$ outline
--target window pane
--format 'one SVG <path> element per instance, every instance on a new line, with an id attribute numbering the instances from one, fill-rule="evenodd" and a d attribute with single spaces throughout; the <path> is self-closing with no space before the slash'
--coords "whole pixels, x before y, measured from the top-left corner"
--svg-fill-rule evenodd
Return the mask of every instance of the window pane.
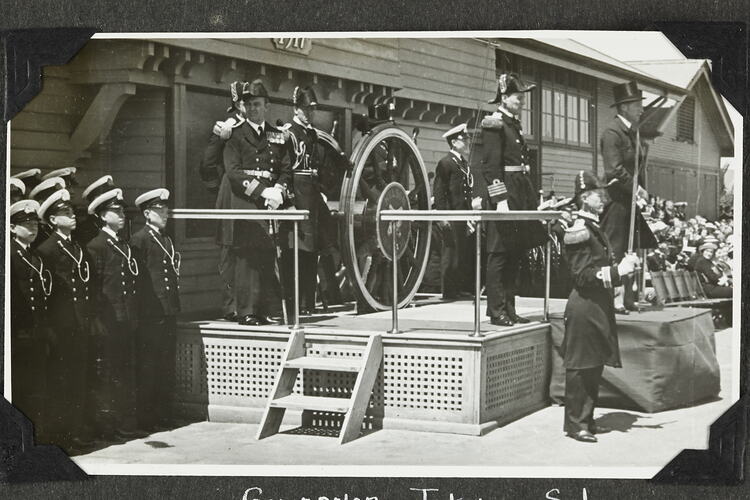
<path id="1" fill-rule="evenodd" d="M 565 104 L 564 93 L 560 91 L 553 91 L 554 115 L 555 115 L 554 124 L 554 139 L 556 140 L 565 141 Z"/>
<path id="2" fill-rule="evenodd" d="M 589 122 L 581 120 L 580 123 L 580 141 L 581 145 L 590 145 L 589 130 Z"/>
<path id="3" fill-rule="evenodd" d="M 552 90 L 545 88 L 542 91 L 542 136 L 546 138 L 552 138 L 553 134 L 553 120 L 552 115 L 553 111 L 552 100 Z"/>
<path id="4" fill-rule="evenodd" d="M 579 101 L 580 131 L 580 143 L 583 145 L 590 145 L 589 128 L 589 99 L 581 97 Z"/>

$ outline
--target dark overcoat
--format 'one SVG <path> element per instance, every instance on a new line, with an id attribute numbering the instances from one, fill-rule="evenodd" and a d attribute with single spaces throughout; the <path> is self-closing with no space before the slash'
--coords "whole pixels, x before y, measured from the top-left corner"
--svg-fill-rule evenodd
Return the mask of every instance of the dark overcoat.
<path id="1" fill-rule="evenodd" d="M 137 281 L 137 298 L 139 314 L 144 317 L 156 318 L 176 315 L 180 310 L 179 285 L 177 271 L 179 258 L 171 238 L 152 227 L 146 225 L 130 237 L 130 244 L 139 265 L 139 273 Z"/>
<path id="2" fill-rule="evenodd" d="M 134 256 L 128 243 L 119 238 L 114 238 L 103 230 L 98 233 L 86 246 L 92 262 L 91 292 L 98 317 L 106 322 L 129 322 L 134 324 L 137 320 L 136 287 L 136 276 L 132 273 L 136 269 L 131 261 L 130 266 L 126 257 L 129 253 L 132 261 Z"/>
<path id="3" fill-rule="evenodd" d="M 606 365 L 617 367 L 621 366 L 614 309 L 614 298 L 613 287 L 621 285 L 610 244 L 606 235 L 594 220 L 580 216 L 571 228 L 567 229 L 564 237 L 566 257 L 568 261 L 573 288 L 569 296 L 564 315 L 565 331 L 561 351 L 566 369 L 583 369 Z"/>
<path id="4" fill-rule="evenodd" d="M 44 292 L 44 287 L 50 283 L 44 283 L 37 270 L 44 272 L 47 268 L 42 259 L 33 248 L 24 249 L 13 237 L 10 242 L 10 294 L 11 316 L 11 327 L 14 334 L 23 330 L 30 330 L 37 326 L 46 322 L 47 318 L 47 298 Z"/>
<path id="5" fill-rule="evenodd" d="M 440 210 L 470 210 L 472 193 L 473 179 L 469 167 L 464 160 L 460 160 L 455 154 L 449 153 L 440 159 L 436 167 L 433 189 L 434 199 L 434 208 Z"/>
<path id="6" fill-rule="evenodd" d="M 38 251 L 51 271 L 53 279 L 53 292 L 48 300 L 48 308 L 52 326 L 58 330 L 64 330 L 87 327 L 93 312 L 92 306 L 91 291 L 89 287 L 91 272 L 88 255 L 77 242 L 63 237 L 55 231 L 38 247 Z"/>
<path id="7" fill-rule="evenodd" d="M 266 122 L 264 126 L 264 132 L 259 138 L 250 124 L 244 121 L 239 127 L 235 128 L 226 143 L 223 150 L 225 172 L 220 185 L 215 208 L 228 209 L 266 209 L 265 201 L 261 194 L 264 189 L 279 184 L 286 187 L 290 185 L 291 177 L 290 165 L 284 133 Z M 222 245 L 247 248 L 257 248 L 272 249 L 274 244 L 269 236 L 268 221 L 222 220 L 219 228 L 218 243 Z M 266 175 L 258 175 L 257 172 L 270 172 Z"/>
<path id="8" fill-rule="evenodd" d="M 537 210 L 538 198 L 528 171 L 518 172 L 505 171 L 507 166 L 528 166 L 528 148 L 523 137 L 520 122 L 504 113 L 496 113 L 482 119 L 482 131 L 483 151 L 474 180 L 473 195 L 482 198 L 482 209 L 495 211 L 497 204 L 490 201 L 489 186 L 501 182 L 507 191 L 507 202 L 510 210 Z M 542 244 L 546 238 L 546 233 L 540 222 L 526 222 L 494 222 L 486 224 L 486 243 L 488 252 L 521 252 Z"/>
<path id="9" fill-rule="evenodd" d="M 602 154 L 608 195 L 610 200 L 601 219 L 601 226 L 611 242 L 613 253 L 618 260 L 622 258 L 627 250 L 631 213 L 633 178 L 635 171 L 636 134 L 618 118 L 614 118 L 603 130 L 600 147 Z M 639 210 L 636 212 L 637 236 L 634 241 L 634 248 L 655 248 L 657 244 L 656 239 Z M 638 184 L 646 190 L 646 173 L 644 161 L 647 154 L 648 146 L 642 139 L 639 151 L 639 167 Z"/>

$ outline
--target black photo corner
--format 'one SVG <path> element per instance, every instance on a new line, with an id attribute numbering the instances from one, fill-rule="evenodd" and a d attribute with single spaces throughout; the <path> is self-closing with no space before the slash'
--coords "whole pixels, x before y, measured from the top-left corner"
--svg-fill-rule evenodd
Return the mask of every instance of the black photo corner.
<path id="1" fill-rule="evenodd" d="M 748 414 L 750 407 L 747 394 L 748 361 L 747 344 L 743 334 L 740 368 L 740 399 L 723 415 L 714 422 L 710 429 L 708 450 L 684 450 L 664 467 L 651 481 L 655 488 L 668 484 L 699 485 L 736 485 L 745 481 Z M 3 98 L 0 109 L 4 118 L 0 147 L 5 153 L 7 122 L 38 93 L 42 86 L 41 71 L 42 66 L 66 64 L 97 30 L 85 28 L 52 28 L 1 32 L 4 73 L 2 84 Z M 711 78 L 716 90 L 747 118 L 748 81 L 747 68 L 748 61 L 747 26 L 742 23 L 656 23 L 640 27 L 640 29 L 661 31 L 686 57 L 710 59 L 713 64 Z M 32 422 L 4 399 L 0 403 L 0 481 L 12 483 L 87 479 L 87 475 L 56 446 L 35 445 L 32 436 Z M 293 492 L 283 485 L 283 478 L 250 478 L 254 483 L 277 484 L 280 491 Z M 750 234 L 744 234 L 742 245 L 744 262 L 750 257 L 744 250 L 750 245 Z M 739 324 L 745 326 L 747 319 L 747 305 L 742 303 Z M 743 191 L 750 192 L 750 176 L 743 176 Z M 745 297 L 748 293 L 747 280 L 742 279 L 742 292 Z M 322 485 L 327 479 L 311 479 L 311 484 Z M 3 172 L 5 176 L 9 166 L 3 153 Z M 748 128 L 746 124 L 743 142 L 747 147 Z M 373 489 L 387 491 L 387 484 L 380 488 L 376 485 Z M 743 220 L 747 206 L 746 201 L 743 206 Z M 493 498 L 489 492 L 482 498 Z M 362 480 L 350 480 L 362 484 Z M 482 489 L 474 493 L 482 495 Z M 5 373 L 1 364 L 0 373 Z"/>

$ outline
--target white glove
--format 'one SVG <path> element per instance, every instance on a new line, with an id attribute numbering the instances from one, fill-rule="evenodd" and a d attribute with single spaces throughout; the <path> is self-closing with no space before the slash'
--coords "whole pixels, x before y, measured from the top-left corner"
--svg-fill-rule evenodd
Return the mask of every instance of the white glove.
<path id="1" fill-rule="evenodd" d="M 226 122 L 218 121 L 215 124 L 212 132 L 223 140 L 227 140 L 231 137 L 232 131 L 232 126 L 236 123 L 233 118 L 229 118 Z"/>
<path id="2" fill-rule="evenodd" d="M 632 274 L 639 265 L 640 261 L 635 254 L 626 254 L 621 261 L 617 266 L 618 272 L 619 275 L 623 276 L 628 274 Z"/>
<path id="3" fill-rule="evenodd" d="M 272 209 L 275 209 L 283 203 L 283 198 L 282 191 L 278 188 L 274 187 L 272 188 L 266 188 L 261 192 L 261 196 L 266 199 L 266 204 L 272 207 Z"/>
<path id="4" fill-rule="evenodd" d="M 476 229 L 476 223 L 473 221 L 466 221 L 467 226 L 467 230 L 468 234 L 474 234 L 474 233 Z"/>
<path id="5" fill-rule="evenodd" d="M 508 212 L 510 211 L 507 200 L 500 201 L 497 205 L 496 211 L 499 212 Z"/>
<path id="6" fill-rule="evenodd" d="M 472 199 L 471 204 L 473 210 L 481 210 L 482 202 L 482 201 L 481 197 L 476 197 Z"/>

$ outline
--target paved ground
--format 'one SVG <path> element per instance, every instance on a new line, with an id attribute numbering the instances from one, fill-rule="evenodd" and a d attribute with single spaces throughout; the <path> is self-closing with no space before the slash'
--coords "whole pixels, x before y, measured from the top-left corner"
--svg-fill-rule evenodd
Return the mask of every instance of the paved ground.
<path id="1" fill-rule="evenodd" d="M 733 336 L 731 328 L 716 333 L 717 352 L 721 370 L 722 389 L 719 399 L 692 407 L 652 414 L 605 408 L 597 409 L 596 416 L 599 423 L 613 428 L 612 432 L 602 435 L 598 444 L 580 443 L 562 435 L 563 407 L 548 407 L 481 437 L 388 430 L 376 431 L 341 447 L 333 437 L 284 433 L 259 441 L 253 439 L 258 425 L 201 422 L 96 451 L 74 459 L 88 473 L 259 475 L 336 475 L 457 476 L 619 477 L 650 478 L 683 448 L 707 448 L 709 425 L 732 404 L 731 395 Z"/>

